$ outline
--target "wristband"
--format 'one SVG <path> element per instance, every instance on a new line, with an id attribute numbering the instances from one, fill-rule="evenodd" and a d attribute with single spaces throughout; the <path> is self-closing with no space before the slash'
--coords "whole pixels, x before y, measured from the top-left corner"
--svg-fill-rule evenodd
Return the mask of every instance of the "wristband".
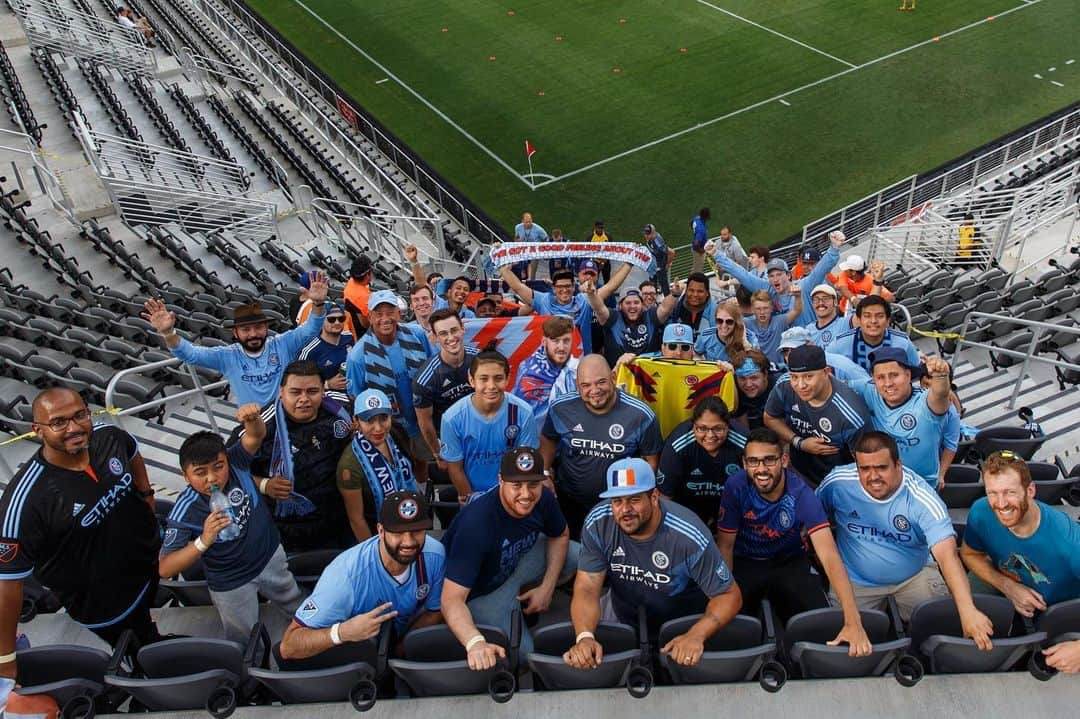
<path id="1" fill-rule="evenodd" d="M 583 631 L 578 633 L 575 640 L 575 643 L 579 643 L 586 638 L 595 640 L 595 636 L 593 632 L 587 631 Z"/>
<path id="2" fill-rule="evenodd" d="M 161 336 L 164 339 L 168 339 L 172 337 L 176 336 L 177 333 L 175 329 L 171 329 L 168 333 L 162 333 Z"/>
<path id="3" fill-rule="evenodd" d="M 8 654 L 0 656 L 0 664 L 6 664 L 15 661 L 16 657 L 16 651 Z"/>
<path id="4" fill-rule="evenodd" d="M 266 495 L 266 484 L 270 481 L 271 477 L 266 477 L 261 480 L 259 487 L 259 492 Z"/>
<path id="5" fill-rule="evenodd" d="M 792 446 L 796 449 L 801 449 L 801 445 L 804 438 L 800 436 L 794 435 L 791 441 Z"/>
<path id="6" fill-rule="evenodd" d="M 486 638 L 482 634 L 478 634 L 470 639 L 465 646 L 466 652 L 470 652 L 473 647 L 482 642 L 486 642 Z"/>
<path id="7" fill-rule="evenodd" d="M 543 472 L 543 476 L 548 477 L 552 477 L 552 471 L 549 469 L 544 469 Z"/>
<path id="8" fill-rule="evenodd" d="M 873 280 L 873 285 L 876 286 L 883 286 L 884 282 L 883 281 Z"/>
<path id="9" fill-rule="evenodd" d="M 208 549 L 207 545 L 202 541 L 201 536 L 195 538 L 194 545 L 197 550 L 200 554 L 205 553 Z"/>
<path id="10" fill-rule="evenodd" d="M 343 641 L 340 636 L 339 631 L 340 627 L 340 623 L 334 623 L 330 628 L 329 636 L 334 645 L 341 645 Z"/>

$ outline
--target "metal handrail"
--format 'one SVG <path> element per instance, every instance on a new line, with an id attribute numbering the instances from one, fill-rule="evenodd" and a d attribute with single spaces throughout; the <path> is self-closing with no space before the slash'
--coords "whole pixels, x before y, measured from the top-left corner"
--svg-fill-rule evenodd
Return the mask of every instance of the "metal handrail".
<path id="1" fill-rule="evenodd" d="M 215 433 L 220 434 L 220 430 L 214 417 L 206 391 L 229 386 L 228 380 L 223 379 L 206 385 L 202 384 L 194 367 L 183 363 L 178 358 L 166 359 L 120 370 L 113 376 L 106 388 L 105 395 L 105 406 L 109 408 L 115 407 L 114 400 L 119 379 L 125 376 L 182 364 L 192 380 L 194 388 L 117 411 L 115 416 L 125 416 L 134 414 L 192 396 L 199 396 L 202 402 L 212 429 Z"/>
<path id="2" fill-rule="evenodd" d="M 950 363 L 954 370 L 963 345 L 985 349 L 991 352 L 1024 360 L 1008 406 L 1011 410 L 1015 405 L 1023 379 L 1027 376 L 1029 364 L 1033 361 L 1074 371 L 1080 371 L 1080 365 L 1035 355 L 1035 349 L 1045 333 L 1045 330 L 1062 331 L 1080 336 L 1080 327 L 1061 325 L 1040 321 L 1029 320 L 1002 315 L 972 311 L 965 316 L 961 331 L 957 341 L 957 346 Z M 981 318 L 1004 321 L 1037 329 L 1025 353 L 980 342 L 967 341 L 966 336 L 972 319 Z"/>

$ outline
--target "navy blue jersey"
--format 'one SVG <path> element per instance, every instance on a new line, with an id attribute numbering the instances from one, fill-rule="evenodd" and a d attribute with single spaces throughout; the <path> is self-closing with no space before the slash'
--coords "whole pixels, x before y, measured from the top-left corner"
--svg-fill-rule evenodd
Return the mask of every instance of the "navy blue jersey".
<path id="1" fill-rule="evenodd" d="M 347 358 L 348 352 L 354 343 L 353 335 L 347 331 L 342 333 L 337 344 L 333 344 L 318 336 L 313 339 L 301 349 L 297 359 L 315 362 L 319 368 L 321 377 L 325 381 L 343 371 Z"/>
<path id="2" fill-rule="evenodd" d="M 472 359 L 480 351 L 474 347 L 466 346 L 464 360 L 460 366 L 455 367 L 446 362 L 438 353 L 427 361 L 421 368 L 413 383 L 413 403 L 416 408 L 432 408 L 432 415 L 434 426 L 439 429 L 442 417 L 446 410 L 460 399 L 473 393 L 473 389 L 468 380 L 468 374 Z"/>
<path id="3" fill-rule="evenodd" d="M 720 516 L 717 525 L 719 532 L 736 534 L 733 556 L 754 559 L 785 559 L 805 552 L 805 541 L 813 532 L 828 528 L 829 522 L 819 499 L 798 475 L 790 470 L 784 470 L 785 489 L 780 498 L 772 502 L 765 499 L 753 485 L 744 469 L 728 478 L 721 504 Z"/>
<path id="4" fill-rule="evenodd" d="M 742 469 L 741 461 L 746 442 L 747 431 L 739 425 L 729 427 L 728 436 L 716 456 L 711 455 L 696 441 L 692 420 L 687 420 L 675 428 L 668 437 L 660 457 L 657 475 L 657 486 L 664 494 L 680 504 L 693 510 L 707 527 L 715 524 L 726 478 Z"/>

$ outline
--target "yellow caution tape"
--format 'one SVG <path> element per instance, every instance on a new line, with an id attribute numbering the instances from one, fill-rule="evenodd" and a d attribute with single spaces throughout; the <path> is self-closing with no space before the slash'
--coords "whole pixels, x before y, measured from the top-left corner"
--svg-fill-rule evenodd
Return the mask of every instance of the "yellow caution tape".
<path id="1" fill-rule="evenodd" d="M 951 333 L 928 330 L 923 330 L 915 327 L 911 327 L 909 332 L 913 332 L 921 336 L 944 339 L 958 339 L 962 337 L 962 335 L 958 333 Z"/>
<path id="2" fill-rule="evenodd" d="M 37 436 L 36 432 L 31 431 L 8 439 L 0 443 L 0 447 L 15 443 L 15 442 L 36 437 Z M 119 408 L 113 407 L 111 408 L 106 408 L 92 413 L 92 416 L 95 416 L 105 414 L 118 415 L 122 410 Z"/>

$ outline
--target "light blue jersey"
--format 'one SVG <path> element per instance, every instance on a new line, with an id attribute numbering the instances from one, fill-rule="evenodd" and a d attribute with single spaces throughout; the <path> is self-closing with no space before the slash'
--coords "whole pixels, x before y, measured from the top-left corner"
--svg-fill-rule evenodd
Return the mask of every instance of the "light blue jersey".
<path id="1" fill-rule="evenodd" d="M 591 328 L 593 317 L 593 310 L 584 293 L 576 293 L 568 304 L 558 304 L 553 293 L 534 291 L 531 305 L 535 314 L 540 315 L 563 315 L 571 317 L 581 334 L 584 355 L 592 352 L 591 337 Z"/>
<path id="2" fill-rule="evenodd" d="M 929 550 L 938 543 L 955 536 L 948 510 L 938 495 L 905 466 L 901 485 L 892 496 L 884 500 L 873 499 L 862 487 L 856 465 L 850 464 L 833 469 L 816 489 L 825 511 L 834 519 L 837 547 L 852 582 L 865 586 L 886 586 L 901 583 L 918 573 L 930 560 Z"/>
<path id="3" fill-rule="evenodd" d="M 770 317 L 768 325 L 764 328 L 759 325 L 753 316 L 747 316 L 745 324 L 747 335 L 752 345 L 760 349 L 763 354 L 775 365 L 783 365 L 783 359 L 780 350 L 781 335 L 789 326 L 786 314 L 775 314 Z"/>
<path id="4" fill-rule="evenodd" d="M 964 534 L 964 543 L 972 549 L 988 555 L 995 568 L 1011 578 L 1040 593 L 1048 605 L 1080 597 L 1080 525 L 1062 512 L 1036 500 L 1031 501 L 1040 510 L 1040 524 L 1030 537 L 1018 537 L 1000 523 L 989 504 L 987 498 L 981 498 L 973 504 L 968 514 Z"/>
<path id="5" fill-rule="evenodd" d="M 946 413 L 945 420 L 942 431 L 942 441 L 941 445 L 943 450 L 957 451 L 961 432 L 961 420 L 959 412 L 954 405 L 950 403 L 948 412 Z"/>
<path id="6" fill-rule="evenodd" d="M 201 347 L 181 338 L 180 344 L 171 350 L 172 354 L 184 362 L 218 371 L 229 381 L 234 400 L 238 406 L 250 403 L 256 403 L 263 406 L 275 400 L 278 396 L 280 381 L 286 366 L 297 358 L 304 346 L 319 335 L 324 319 L 323 315 L 312 312 L 301 326 L 280 334 L 268 336 L 260 354 L 256 356 L 249 355 L 238 342 L 222 347 Z"/>
<path id="7" fill-rule="evenodd" d="M 715 260 L 719 268 L 739 281 L 748 291 L 767 290 L 773 298 L 775 311 L 785 313 L 791 310 L 795 299 L 788 293 L 780 294 L 776 292 L 767 278 L 759 276 L 743 267 L 723 253 L 718 244 Z M 816 316 L 812 307 L 811 292 L 814 287 L 825 282 L 828 274 L 839 260 L 839 249 L 830 246 L 812 272 L 801 281 L 804 309 L 793 325 L 810 325 L 816 322 Z"/>
<path id="8" fill-rule="evenodd" d="M 709 361 L 718 361 L 733 362 L 724 344 L 719 338 L 714 328 L 710 328 L 700 332 L 694 346 L 694 352 Z M 748 347 L 756 347 L 755 341 L 756 335 L 747 332 L 749 342 Z M 657 357 L 660 353 L 655 353 Z"/>
<path id="9" fill-rule="evenodd" d="M 295 620 L 302 626 L 315 629 L 327 628 L 389 602 L 397 613 L 394 622 L 399 635 L 406 629 L 417 614 L 423 611 L 439 611 L 445 568 L 445 553 L 443 545 L 437 540 L 427 535 L 419 557 L 409 568 L 406 577 L 400 578 L 391 575 L 382 563 L 379 548 L 381 537 L 376 535 L 338 555 L 324 570 L 313 592 L 296 611 Z"/>
<path id="10" fill-rule="evenodd" d="M 833 376 L 839 380 L 851 385 L 864 382 L 870 380 L 870 376 L 867 371 L 857 364 L 846 357 L 832 353 L 826 352 L 826 362 L 829 368 L 831 368 Z"/>
<path id="11" fill-rule="evenodd" d="M 810 334 L 812 343 L 823 348 L 832 342 L 836 337 L 849 331 L 852 329 L 849 318 L 841 314 L 837 314 L 835 318 L 823 327 L 819 327 L 817 320 L 805 325 Z"/>
<path id="12" fill-rule="evenodd" d="M 871 345 L 866 342 L 860 329 L 855 329 L 836 336 L 825 348 L 826 352 L 844 356 L 863 367 L 867 372 L 871 371 L 869 355 L 876 350 L 886 347 L 897 347 L 903 349 L 907 354 L 907 365 L 914 367 L 920 366 L 920 358 L 917 349 L 906 334 L 889 329 L 885 331 L 883 338 L 877 345 Z"/>
<path id="13" fill-rule="evenodd" d="M 538 430 L 529 403 L 515 396 L 506 393 L 502 405 L 492 419 L 484 418 L 473 404 L 473 396 L 464 397 L 451 406 L 443 415 L 440 433 L 440 457 L 447 462 L 464 462 L 464 470 L 473 491 L 484 491 L 496 485 L 502 456 L 507 451 L 519 446 L 539 448 Z"/>
<path id="14" fill-rule="evenodd" d="M 449 302 L 444 297 L 436 296 L 434 302 L 433 311 L 437 311 L 445 308 L 449 308 Z M 463 305 L 458 312 L 458 316 L 463 319 L 475 319 L 476 317 L 474 311 Z"/>
<path id="15" fill-rule="evenodd" d="M 920 475 L 932 488 L 937 486 L 940 463 L 940 451 L 947 414 L 939 415 L 933 412 L 928 405 L 929 393 L 921 388 L 913 388 L 912 393 L 906 402 L 897 407 L 890 407 L 881 396 L 872 381 L 853 385 L 871 412 L 872 428 L 890 435 L 898 444 L 901 459 L 905 467 Z"/>

